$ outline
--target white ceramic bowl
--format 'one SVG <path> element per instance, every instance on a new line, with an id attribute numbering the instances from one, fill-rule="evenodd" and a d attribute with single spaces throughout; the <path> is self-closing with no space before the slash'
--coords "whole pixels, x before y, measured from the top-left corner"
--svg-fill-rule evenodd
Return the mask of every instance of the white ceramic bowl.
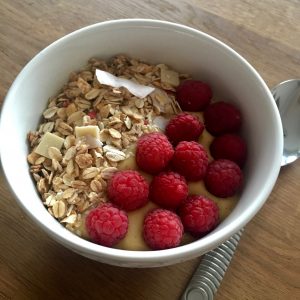
<path id="1" fill-rule="evenodd" d="M 74 32 L 58 40 L 43 50 L 28 63 L 15 80 L 7 95 L 3 107 L 0 126 L 2 167 L 9 184 L 19 203 L 36 224 L 57 241 L 76 252 L 95 260 L 110 264 L 129 267 L 151 267 L 172 264 L 199 256 L 219 245 L 244 226 L 258 211 L 266 200 L 273 187 L 279 172 L 283 143 L 281 121 L 271 94 L 263 80 L 250 64 L 227 45 L 206 34 L 191 28 L 177 24 L 153 20 L 130 19 L 111 21 L 92 25 Z M 62 227 L 45 209 L 36 190 L 35 185 L 30 175 L 26 157 L 28 153 L 26 138 L 28 131 L 36 129 L 48 98 L 56 93 L 66 81 L 70 72 L 84 66 L 90 57 L 97 56 L 105 59 L 119 53 L 123 53 L 154 63 L 165 63 L 182 72 L 191 74 L 194 78 L 206 80 L 211 84 L 214 92 L 237 104 L 241 110 L 244 118 L 243 133 L 249 148 L 249 155 L 245 173 L 245 186 L 239 203 L 228 217 L 212 232 L 203 238 L 193 243 L 172 249 L 157 251 L 129 251 L 107 248 L 82 239 Z"/>

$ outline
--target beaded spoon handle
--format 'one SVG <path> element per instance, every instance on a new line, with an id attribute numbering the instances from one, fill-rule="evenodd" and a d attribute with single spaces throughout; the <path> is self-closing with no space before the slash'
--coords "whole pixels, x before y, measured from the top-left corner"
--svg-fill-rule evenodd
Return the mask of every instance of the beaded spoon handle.
<path id="1" fill-rule="evenodd" d="M 192 277 L 181 298 L 181 300 L 212 300 L 215 294 L 219 287 L 232 258 L 238 245 L 241 236 L 244 229 L 242 229 L 235 234 L 220 246 L 204 255 L 198 267 Z"/>

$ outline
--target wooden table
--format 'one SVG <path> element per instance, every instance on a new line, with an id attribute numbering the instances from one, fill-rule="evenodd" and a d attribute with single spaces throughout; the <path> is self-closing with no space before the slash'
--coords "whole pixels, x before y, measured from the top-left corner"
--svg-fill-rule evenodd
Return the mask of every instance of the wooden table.
<path id="1" fill-rule="evenodd" d="M 1 72 L 0 99 L 4 99 L 6 92 L 18 73 L 33 56 L 50 43 L 68 33 L 84 26 L 105 20 L 132 17 L 153 18 L 177 22 L 202 30 L 229 44 L 247 59 L 258 71 L 270 87 L 286 79 L 300 77 L 300 0 L 275 1 L 224 0 L 144 1 L 139 0 L 97 1 L 64 1 L 0 0 L 0 68 Z M 127 269 L 96 263 L 71 252 L 52 240 L 29 219 L 17 205 L 1 174 L 0 185 L 1 192 L 0 211 L 0 299 L 160 299 L 179 299 L 200 258 L 173 266 L 153 269 Z M 266 204 L 246 228 L 237 251 L 215 299 L 300 299 L 300 202 L 299 198 L 300 182 L 300 160 L 292 165 L 282 169 L 276 185 Z"/>

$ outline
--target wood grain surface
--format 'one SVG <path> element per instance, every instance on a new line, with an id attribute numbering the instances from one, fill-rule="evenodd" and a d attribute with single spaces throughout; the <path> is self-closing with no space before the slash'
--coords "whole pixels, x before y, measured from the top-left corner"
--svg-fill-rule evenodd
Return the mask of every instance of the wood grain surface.
<path id="1" fill-rule="evenodd" d="M 127 18 L 152 18 L 182 23 L 204 31 L 229 44 L 249 61 L 258 71 L 270 87 L 288 78 L 300 78 L 300 0 L 267 0 L 263 1 L 239 0 L 190 0 L 178 1 L 166 0 L 154 1 L 128 0 L 108 1 L 92 0 L 88 1 L 22 0 L 0 0 L 0 98 L 2 102 L 13 80 L 28 61 L 48 44 L 68 33 L 84 26 L 110 19 Z M 0 299 L 131 299 L 168 300 L 179 299 L 200 258 L 173 266 L 153 269 L 126 269 L 98 263 L 82 257 L 66 249 L 52 240 L 29 219 L 18 206 L 7 186 L 1 173 L 0 184 Z M 282 169 L 276 185 L 266 204 L 256 216 L 247 226 L 236 253 L 215 299 L 300 299 L 300 160 L 292 165 Z M 1 136 L 1 143 L 6 141 Z"/>

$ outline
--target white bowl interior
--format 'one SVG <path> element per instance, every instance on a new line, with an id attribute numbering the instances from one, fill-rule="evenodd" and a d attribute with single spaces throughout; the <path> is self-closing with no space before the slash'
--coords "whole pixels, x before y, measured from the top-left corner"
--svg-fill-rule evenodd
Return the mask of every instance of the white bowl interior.
<path id="1" fill-rule="evenodd" d="M 276 107 L 266 86 L 254 69 L 243 59 L 227 46 L 203 33 L 186 27 L 166 22 L 146 20 L 124 20 L 101 23 L 79 30 L 57 41 L 42 51 L 24 68 L 15 81 L 6 98 L 1 118 L 0 131 L 2 137 L 8 135 L 9 139 L 1 140 L 1 157 L 3 168 L 9 183 L 19 202 L 31 217 L 53 237 L 68 247 L 81 254 L 106 263 L 135 267 L 166 265 L 198 256 L 219 245 L 247 223 L 264 203 L 272 188 L 279 172 L 282 149 L 282 132 L 280 120 Z M 244 118 L 243 134 L 247 141 L 249 153 L 245 174 L 246 181 L 242 196 L 234 211 L 211 233 L 199 241 L 178 248 L 160 251 L 140 252 L 112 249 L 93 244 L 78 237 L 66 230 L 50 216 L 42 204 L 28 170 L 26 158 L 28 151 L 26 136 L 29 130 L 35 130 L 49 97 L 55 94 L 67 80 L 69 73 L 85 65 L 89 57 L 97 56 L 106 59 L 121 52 L 154 63 L 165 63 L 182 72 L 191 74 L 195 78 L 206 80 L 211 84 L 216 95 L 222 95 L 222 99 L 234 102 L 241 110 Z"/>

